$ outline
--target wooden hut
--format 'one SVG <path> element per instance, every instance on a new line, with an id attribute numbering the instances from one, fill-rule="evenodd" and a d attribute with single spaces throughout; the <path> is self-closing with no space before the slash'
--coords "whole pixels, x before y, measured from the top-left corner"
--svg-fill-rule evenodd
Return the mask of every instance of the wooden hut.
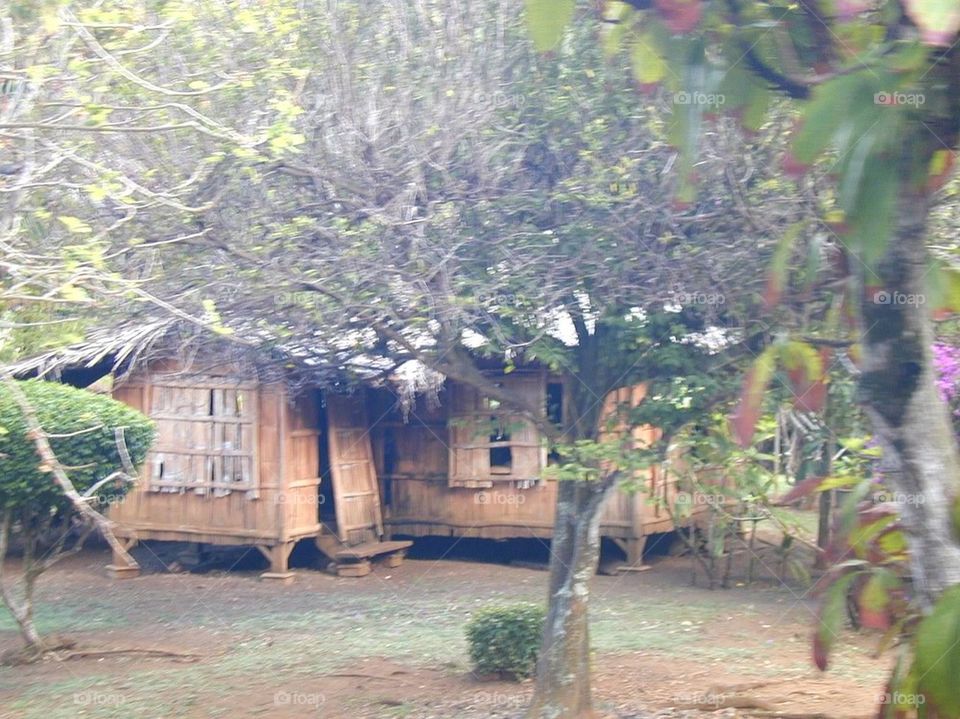
<path id="1" fill-rule="evenodd" d="M 142 411 L 156 423 L 156 439 L 143 467 L 140 484 L 121 502 L 111 508 L 111 517 L 117 524 L 116 534 L 132 545 L 143 539 L 257 546 L 271 563 L 267 577 L 288 578 L 287 561 L 295 542 L 321 532 L 318 512 L 319 458 L 318 394 L 308 391 L 293 400 L 284 385 L 239 378 L 231 367 L 213 368 L 200 375 L 185 372 L 173 362 L 165 362 L 136 373 L 113 390 L 114 397 Z M 115 561 L 111 571 L 119 575 L 134 573 L 136 568 Z"/>
<path id="2" fill-rule="evenodd" d="M 500 407 L 470 387 L 447 381 L 439 397 L 418 396 L 411 406 L 402 405 L 392 393 L 380 389 L 368 392 L 369 416 L 380 418 L 371 428 L 376 468 L 380 479 L 387 529 L 393 534 L 417 537 L 431 535 L 491 538 L 552 537 L 557 483 L 541 479 L 541 471 L 553 461 L 534 424 L 526 420 L 500 412 Z M 675 528 L 667 507 L 678 493 L 676 479 L 668 480 L 656 465 L 638 476 L 636 484 L 644 490 L 629 493 L 617 490 L 608 500 L 601 523 L 601 534 L 617 543 L 626 554 L 628 565 L 639 566 L 648 535 Z M 512 393 L 525 396 L 544 408 L 544 415 L 557 421 L 562 416 L 565 391 L 563 380 L 542 369 L 493 374 L 498 384 Z M 612 414 L 620 402 L 640 403 L 646 393 L 643 384 L 610 392 L 605 399 L 604 413 Z M 645 427 L 632 430 L 639 445 L 657 440 L 658 429 Z"/>
<path id="3" fill-rule="evenodd" d="M 291 579 L 287 561 L 296 542 L 309 539 L 336 562 L 341 574 L 357 576 L 370 572 L 369 559 L 380 556 L 397 565 L 411 541 L 391 541 L 392 534 L 414 537 L 431 535 L 491 538 L 551 537 L 557 485 L 541 478 L 542 470 L 554 460 L 534 423 L 513 414 L 468 386 L 446 380 L 437 392 L 400 397 L 388 384 L 354 386 L 350 394 L 329 377 L 290 384 L 283 375 L 222 353 L 207 353 L 205 363 L 158 341 L 165 329 L 152 338 L 154 351 L 134 356 L 120 336 L 125 370 L 111 391 L 116 398 L 142 411 L 156 422 L 157 436 L 135 488 L 110 510 L 118 535 L 130 546 L 146 539 L 257 547 L 271 563 L 265 578 Z M 654 466 L 637 478 L 643 492 L 614 492 L 605 508 L 600 532 L 623 548 L 629 565 L 639 565 L 647 536 L 674 528 L 667 508 L 676 495 L 676 484 Z M 566 395 L 563 380 L 538 367 L 510 372 L 487 370 L 497 384 L 543 408 L 544 417 L 560 421 Z M 55 366 L 72 373 L 75 384 L 87 383 L 118 365 L 118 355 L 76 347 L 60 354 L 55 364 L 43 359 L 19 366 L 20 373 L 43 373 Z M 619 404 L 642 402 L 645 390 L 639 385 L 614 391 L 605 398 L 605 412 L 612 413 Z M 134 576 L 138 568 L 115 559 L 110 568 L 115 576 Z M 650 442 L 659 437 L 655 428 L 633 429 L 635 442 Z"/>

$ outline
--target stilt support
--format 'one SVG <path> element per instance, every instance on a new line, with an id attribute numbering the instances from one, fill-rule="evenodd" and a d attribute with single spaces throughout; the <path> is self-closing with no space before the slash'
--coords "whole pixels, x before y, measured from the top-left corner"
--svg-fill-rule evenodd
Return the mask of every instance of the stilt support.
<path id="1" fill-rule="evenodd" d="M 269 546 L 265 546 L 257 545 L 257 547 L 270 563 L 270 570 L 259 575 L 261 579 L 276 581 L 286 584 L 290 583 L 295 579 L 295 574 L 288 569 L 289 557 L 296 542 L 285 542 L 280 544 Z"/>
<path id="2" fill-rule="evenodd" d="M 139 576 L 140 572 L 140 568 L 135 560 L 129 559 L 114 551 L 112 554 L 112 562 L 106 568 L 108 575 L 114 579 L 130 579 Z M 118 539 L 125 550 L 128 552 L 134 548 L 138 542 L 137 538 L 133 537 L 118 537 Z"/>

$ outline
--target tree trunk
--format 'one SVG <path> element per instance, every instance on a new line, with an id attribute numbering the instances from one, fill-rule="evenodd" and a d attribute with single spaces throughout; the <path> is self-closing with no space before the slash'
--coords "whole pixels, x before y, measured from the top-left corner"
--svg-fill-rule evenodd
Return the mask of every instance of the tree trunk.
<path id="1" fill-rule="evenodd" d="M 42 649 L 42 641 L 34 623 L 33 612 L 33 596 L 36 577 L 32 570 L 36 538 L 28 529 L 23 532 L 24 550 L 24 586 L 22 599 L 18 600 L 13 589 L 6 585 L 3 571 L 13 525 L 12 513 L 8 509 L 0 520 L 0 597 L 16 622 L 27 649 L 39 653 Z"/>
<path id="2" fill-rule="evenodd" d="M 900 495 L 900 506 L 910 542 L 912 572 L 915 589 L 922 602 L 928 605 L 947 587 L 960 582 L 960 548 L 950 514 L 960 484 L 960 463 L 948 410 L 936 391 L 932 352 L 933 334 L 926 285 L 929 268 L 926 246 L 926 225 L 930 202 L 925 192 L 907 178 L 901 186 L 894 235 L 876 271 L 877 280 L 866 280 L 862 305 L 864 352 L 861 396 L 883 449 L 883 473 L 892 490 Z M 903 177 L 910 178 L 913 160 L 905 158 Z"/>
<path id="3" fill-rule="evenodd" d="M 587 609 L 589 592 L 589 583 L 595 572 L 600 553 L 600 519 L 605 498 L 616 484 L 617 473 L 613 473 L 596 482 L 564 481 L 559 482 L 557 507 L 553 539 L 551 545 L 549 607 L 538 663 L 533 698 L 527 714 L 529 719 L 583 719 L 592 716 L 590 681 L 590 652 Z"/>

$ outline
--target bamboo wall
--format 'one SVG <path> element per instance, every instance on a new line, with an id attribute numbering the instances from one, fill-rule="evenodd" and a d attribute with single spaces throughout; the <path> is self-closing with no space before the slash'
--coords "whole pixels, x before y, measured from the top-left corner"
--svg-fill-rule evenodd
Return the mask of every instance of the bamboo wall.
<path id="1" fill-rule="evenodd" d="M 488 486 L 477 488 L 449 486 L 449 459 L 451 455 L 451 434 L 447 421 L 451 391 L 440 392 L 440 406 L 431 406 L 426 397 L 418 397 L 407 417 L 395 406 L 397 400 L 390 392 L 376 391 L 369 394 L 370 417 L 379 419 L 371 429 L 375 458 L 386 503 L 386 522 L 391 532 L 411 536 L 442 535 L 492 538 L 551 537 L 556 503 L 556 482 L 542 482 L 521 490 L 512 482 L 493 482 Z M 603 536 L 628 539 L 671 529 L 672 524 L 665 510 L 647 501 L 647 494 L 616 491 L 605 506 L 602 522 Z M 657 468 L 651 468 L 638 480 L 653 492 L 667 493 Z M 656 435 L 652 430 L 644 430 L 652 440 Z"/>
<path id="2" fill-rule="evenodd" d="M 158 422 L 170 436 L 158 437 L 144 465 L 138 485 L 119 503 L 111 508 L 109 517 L 118 523 L 118 534 L 135 538 L 227 544 L 273 544 L 316 534 L 319 528 L 317 516 L 317 491 L 319 468 L 316 396 L 306 396 L 293 403 L 289 402 L 285 389 L 278 385 L 243 385 L 226 373 L 222 375 L 189 380 L 196 391 L 214 388 L 245 387 L 252 425 L 247 429 L 256 473 L 234 491 L 227 485 L 198 488 L 157 486 L 156 448 L 178 443 L 191 445 L 200 454 L 204 439 L 185 437 L 186 430 L 176 430 L 177 422 Z M 132 378 L 115 389 L 114 397 L 151 416 L 167 405 L 156 398 L 171 382 L 163 378 L 176 368 L 169 363 Z M 223 441 L 214 433 L 212 443 Z M 192 420 L 183 424 L 201 424 Z"/>

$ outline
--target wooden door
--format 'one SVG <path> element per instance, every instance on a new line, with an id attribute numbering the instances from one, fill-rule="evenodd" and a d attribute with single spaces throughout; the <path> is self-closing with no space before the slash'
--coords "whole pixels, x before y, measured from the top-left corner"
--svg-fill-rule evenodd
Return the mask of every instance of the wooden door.
<path id="1" fill-rule="evenodd" d="M 363 398 L 356 395 L 351 397 L 328 394 L 326 398 L 328 430 L 328 448 L 338 536 L 341 541 L 351 545 L 378 540 L 383 534 L 383 525 L 379 489 Z"/>

